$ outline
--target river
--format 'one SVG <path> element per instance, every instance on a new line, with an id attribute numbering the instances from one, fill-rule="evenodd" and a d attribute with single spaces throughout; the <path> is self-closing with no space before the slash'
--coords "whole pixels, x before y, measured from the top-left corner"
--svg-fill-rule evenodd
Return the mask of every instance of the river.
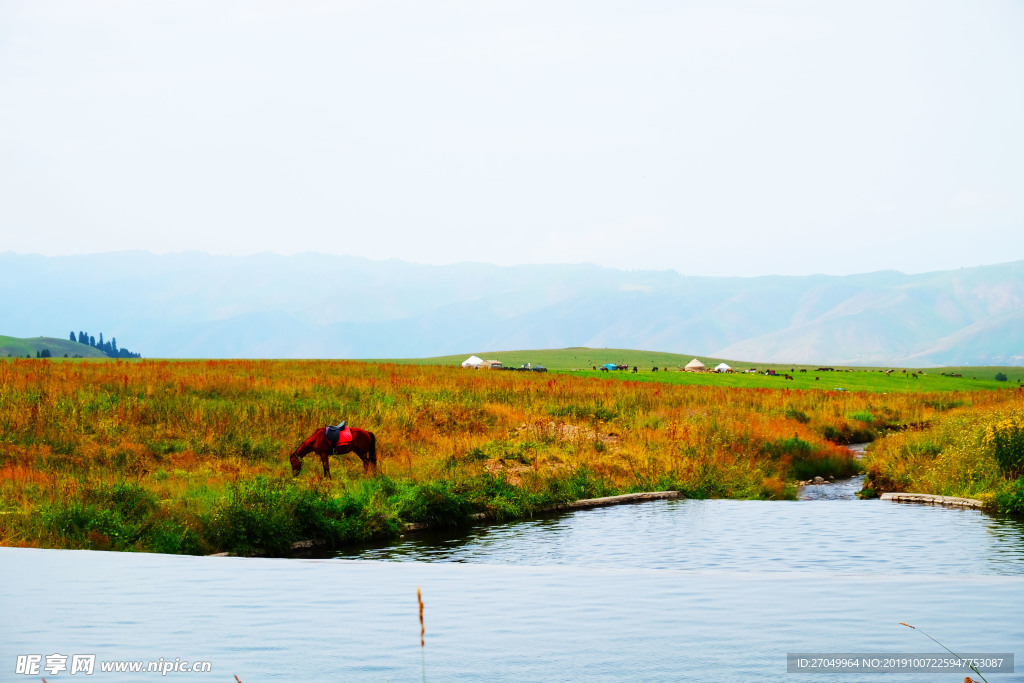
<path id="1" fill-rule="evenodd" d="M 790 501 L 661 501 L 569 513 L 511 524 L 479 526 L 461 533 L 411 534 L 385 547 L 354 548 L 329 559 L 279 559 L 175 556 L 0 548 L 2 631 L 0 635 L 0 680 L 39 680 L 15 675 L 17 655 L 96 655 L 96 662 L 120 660 L 210 661 L 210 674 L 107 674 L 47 676 L 47 680 L 208 680 L 249 682 L 269 680 L 706 681 L 964 681 L 964 673 L 787 674 L 787 653 L 942 653 L 930 639 L 898 622 L 910 623 L 960 653 L 1024 653 L 1024 523 L 975 511 L 875 501 L 838 499 Z M 425 632 L 421 649 L 416 587 L 423 591 Z M 1024 680 L 1024 673 L 988 674 L 988 681 Z"/>

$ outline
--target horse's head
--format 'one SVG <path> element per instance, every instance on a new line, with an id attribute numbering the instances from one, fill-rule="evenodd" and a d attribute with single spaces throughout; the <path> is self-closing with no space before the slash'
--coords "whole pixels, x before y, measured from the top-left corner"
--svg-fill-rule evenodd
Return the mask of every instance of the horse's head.
<path id="1" fill-rule="evenodd" d="M 293 473 L 293 476 L 298 476 L 301 471 L 303 463 L 302 459 L 296 452 L 290 453 L 290 461 Z"/>

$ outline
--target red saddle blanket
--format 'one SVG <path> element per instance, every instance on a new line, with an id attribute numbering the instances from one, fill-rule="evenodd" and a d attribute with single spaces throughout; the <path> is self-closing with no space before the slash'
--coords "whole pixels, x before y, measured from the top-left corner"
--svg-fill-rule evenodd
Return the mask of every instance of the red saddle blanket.
<path id="1" fill-rule="evenodd" d="M 324 436 L 329 445 L 334 448 L 337 448 L 351 445 L 353 441 L 353 437 L 351 429 L 347 426 L 341 429 L 331 426 L 325 427 Z"/>

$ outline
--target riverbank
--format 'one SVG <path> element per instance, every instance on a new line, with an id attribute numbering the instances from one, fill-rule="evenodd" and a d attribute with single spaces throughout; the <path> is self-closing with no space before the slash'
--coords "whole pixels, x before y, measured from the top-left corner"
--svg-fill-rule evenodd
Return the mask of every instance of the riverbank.
<path id="1" fill-rule="evenodd" d="M 936 418 L 927 430 L 893 434 L 880 441 L 868 451 L 865 460 L 865 490 L 870 497 L 886 493 L 930 495 L 958 499 L 977 499 L 981 508 L 991 512 L 1024 515 L 1024 399 L 1015 391 L 1013 397 L 1003 405 L 973 410 L 957 410 Z"/>
<path id="2" fill-rule="evenodd" d="M 634 504 L 658 500 L 673 500 L 681 497 L 678 491 L 660 491 L 658 492 L 643 492 L 600 497 L 544 506 L 533 510 L 529 516 L 591 509 L 616 505 Z M 314 551 L 335 545 L 329 540 L 318 538 L 292 542 L 290 546 L 291 554 L 303 554 L 309 551 Z M 451 526 L 450 522 L 442 524 L 436 522 L 406 522 L 401 527 L 402 533 L 432 531 Z M 490 513 L 471 513 L 466 521 L 473 524 L 497 520 Z M 217 552 L 211 556 L 231 556 L 235 554 L 230 552 Z M 265 555 L 265 551 L 257 550 L 254 555 Z"/>
<path id="3" fill-rule="evenodd" d="M 14 358 L 0 364 L 0 544 L 201 554 L 260 550 L 284 554 L 295 541 L 321 537 L 336 545 L 394 537 L 407 524 L 465 525 L 477 514 L 497 520 L 524 518 L 574 500 L 669 489 L 689 498 L 796 499 L 799 480 L 851 477 L 860 467 L 844 444 L 908 430 L 926 430 L 944 415 L 1011 407 L 1016 393 L 995 391 L 890 394 L 685 386 L 551 374 L 468 371 L 456 368 L 327 361 L 160 361 L 52 363 Z M 321 478 L 318 463 L 309 462 L 302 475 L 292 480 L 286 455 L 315 428 L 345 419 L 378 435 L 379 476 L 366 478 L 355 456 L 332 457 L 333 480 Z"/>

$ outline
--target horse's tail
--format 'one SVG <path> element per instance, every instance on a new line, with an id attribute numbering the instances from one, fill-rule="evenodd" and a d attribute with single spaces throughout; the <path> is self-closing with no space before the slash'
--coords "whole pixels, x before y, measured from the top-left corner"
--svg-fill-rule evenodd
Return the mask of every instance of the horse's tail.
<path id="1" fill-rule="evenodd" d="M 370 471 L 377 473 L 377 435 L 370 431 L 366 432 L 370 435 L 370 448 L 367 454 L 367 460 L 372 468 Z"/>

